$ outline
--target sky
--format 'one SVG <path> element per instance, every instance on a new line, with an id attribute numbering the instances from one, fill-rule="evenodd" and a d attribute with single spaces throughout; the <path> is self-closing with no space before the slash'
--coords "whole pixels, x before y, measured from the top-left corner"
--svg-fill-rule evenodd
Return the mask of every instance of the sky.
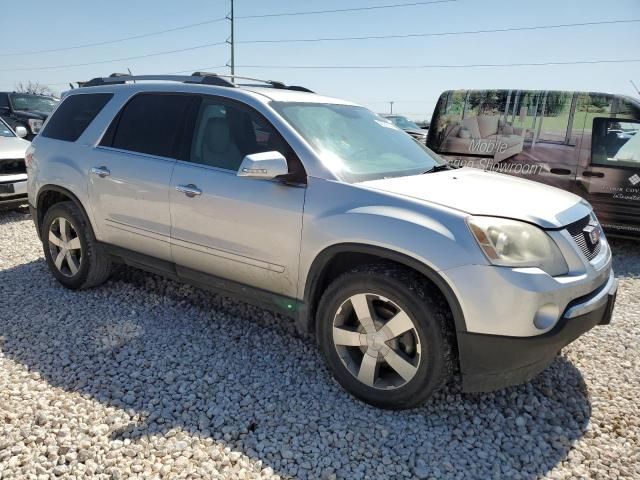
<path id="1" fill-rule="evenodd" d="M 285 43 L 240 43 L 254 41 L 457 32 L 593 22 L 640 20 L 640 0 L 538 0 L 534 2 L 515 2 L 507 0 L 443 0 L 431 4 L 322 14 L 241 18 L 249 16 L 413 3 L 418 0 L 309 0 L 302 2 L 275 0 L 235 0 L 236 74 L 283 81 L 288 84 L 303 85 L 319 93 L 355 101 L 381 113 L 389 113 L 391 100 L 395 112 L 417 120 L 430 118 L 439 94 L 447 89 L 492 88 L 599 91 L 638 96 L 630 80 L 640 87 L 640 22 L 489 33 L 473 33 L 405 38 Z M 67 0 L 54 3 L 32 0 L 26 8 L 24 2 L 3 2 L 0 18 L 0 90 L 13 90 L 18 82 L 36 81 L 49 86 L 57 93 L 68 89 L 68 83 L 131 69 L 134 74 L 158 74 L 204 70 L 229 73 L 230 46 L 223 44 L 129 60 L 115 60 L 224 42 L 229 37 L 230 23 L 226 20 L 120 42 L 54 52 L 28 53 L 103 42 L 224 18 L 229 12 L 230 0 L 183 0 L 179 3 L 148 0 L 96 2 L 84 0 Z M 611 63 L 506 67 L 498 66 L 455 68 L 451 65 L 461 65 L 601 61 Z M 288 68 L 284 67 L 403 66 L 410 68 Z M 639 60 L 617 64 L 612 60 Z M 439 68 L 415 68 L 435 65 Z"/>

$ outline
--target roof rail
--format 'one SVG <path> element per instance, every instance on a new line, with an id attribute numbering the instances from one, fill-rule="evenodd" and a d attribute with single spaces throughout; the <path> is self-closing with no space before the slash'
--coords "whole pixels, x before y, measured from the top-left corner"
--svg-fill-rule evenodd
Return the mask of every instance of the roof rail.
<path id="1" fill-rule="evenodd" d="M 131 81 L 148 81 L 152 80 L 161 81 L 173 81 L 187 83 L 193 83 L 231 87 L 236 87 L 233 83 L 215 74 L 209 74 L 203 75 L 196 71 L 196 74 L 189 76 L 181 75 L 133 75 L 116 73 L 112 74 L 108 77 L 97 77 L 85 82 L 78 82 L 79 86 L 83 87 L 87 87 L 103 85 L 122 84 Z"/>
<path id="2" fill-rule="evenodd" d="M 313 93 L 315 93 L 305 87 L 299 86 L 287 86 L 283 82 L 271 80 L 263 80 L 254 78 L 235 75 L 229 75 L 206 72 L 195 72 L 190 75 L 133 75 L 122 73 L 113 73 L 107 77 L 97 77 L 85 82 L 77 82 L 80 87 L 87 87 L 103 85 L 123 84 L 129 81 L 147 81 L 151 80 L 160 81 L 173 81 L 187 83 L 193 83 L 228 87 L 245 86 L 256 86 L 254 85 L 235 84 L 234 80 L 247 80 L 266 84 L 272 88 L 279 89 L 285 89 Z"/>
<path id="3" fill-rule="evenodd" d="M 264 83 L 275 89 L 283 89 L 292 90 L 311 93 L 316 93 L 311 90 L 305 87 L 301 86 L 290 86 L 280 81 L 270 80 L 264 80 L 251 77 L 240 76 L 236 75 L 223 75 L 218 76 L 229 78 L 242 80 L 248 80 L 254 82 Z M 257 85 L 245 84 L 238 84 L 241 86 L 255 86 Z M 195 73 L 201 73 L 200 71 Z"/>

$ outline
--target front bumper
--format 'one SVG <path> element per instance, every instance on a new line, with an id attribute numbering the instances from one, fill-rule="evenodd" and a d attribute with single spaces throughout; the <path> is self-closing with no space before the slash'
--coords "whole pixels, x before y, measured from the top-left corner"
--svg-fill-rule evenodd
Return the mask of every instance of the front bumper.
<path id="1" fill-rule="evenodd" d="M 575 300 L 568 305 L 560 319 L 551 330 L 541 335 L 526 337 L 513 337 L 465 332 L 458 332 L 463 390 L 469 392 L 478 392 L 489 391 L 529 381 L 551 363 L 561 349 L 595 326 L 610 323 L 617 293 L 617 282 L 611 270 L 607 282 L 598 289 L 590 294 Z"/>
<path id="2" fill-rule="evenodd" d="M 0 175 L 0 208 L 5 208 L 25 204 L 27 203 L 27 174 L 12 174 L 10 175 Z"/>

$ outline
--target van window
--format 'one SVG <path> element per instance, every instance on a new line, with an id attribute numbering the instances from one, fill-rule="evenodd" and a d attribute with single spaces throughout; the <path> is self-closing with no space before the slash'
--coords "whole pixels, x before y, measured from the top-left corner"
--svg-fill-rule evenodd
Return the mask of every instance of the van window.
<path id="1" fill-rule="evenodd" d="M 592 164 L 597 165 L 640 168 L 640 122 L 625 119 L 605 118 L 596 118 L 593 120 L 592 141 Z"/>
<path id="2" fill-rule="evenodd" d="M 170 94 L 138 94 L 129 101 L 122 111 L 114 120 L 108 131 L 114 135 L 106 134 L 102 141 L 101 145 L 130 151 L 171 158 L 182 158 L 184 149 L 182 143 L 185 122 L 189 121 L 193 111 L 193 106 L 199 102 L 199 97 L 190 95 Z"/>
<path id="3" fill-rule="evenodd" d="M 71 142 L 76 141 L 106 104 L 114 95 L 110 93 L 97 93 L 95 94 L 79 94 L 68 96 L 55 111 L 44 129 L 41 133 L 42 136 L 49 138 Z"/>

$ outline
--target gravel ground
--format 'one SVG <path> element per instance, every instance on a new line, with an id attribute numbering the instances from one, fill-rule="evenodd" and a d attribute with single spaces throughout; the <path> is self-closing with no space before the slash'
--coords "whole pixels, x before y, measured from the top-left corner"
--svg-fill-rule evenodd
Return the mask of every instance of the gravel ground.
<path id="1" fill-rule="evenodd" d="M 213 478 L 580 478 L 640 478 L 640 352 L 640 246 L 628 242 L 614 241 L 616 270 L 621 282 L 613 326 L 596 328 L 564 350 L 553 365 L 531 383 L 490 394 L 462 394 L 454 384 L 419 409 L 396 412 L 378 410 L 353 399 L 332 381 L 318 354 L 314 340 L 297 335 L 291 320 L 187 286 L 120 266 L 108 284 L 90 291 L 69 292 L 49 276 L 30 217 L 15 213 L 0 213 L 0 478 Z"/>

